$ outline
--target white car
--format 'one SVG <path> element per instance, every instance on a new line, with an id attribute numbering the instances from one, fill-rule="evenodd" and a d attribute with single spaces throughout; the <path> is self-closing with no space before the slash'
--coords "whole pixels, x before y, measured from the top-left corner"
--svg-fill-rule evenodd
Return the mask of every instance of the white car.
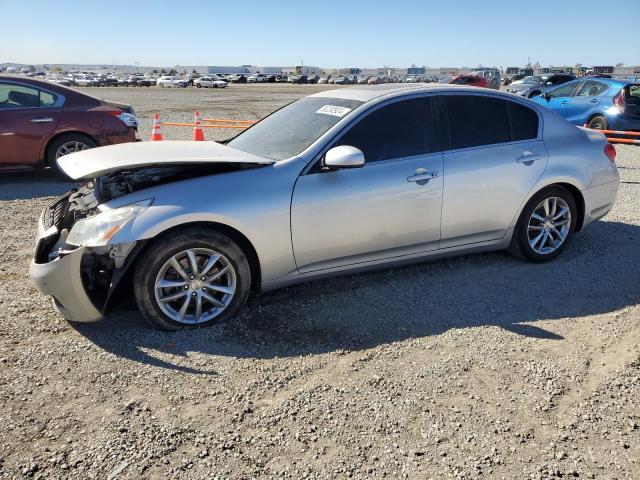
<path id="1" fill-rule="evenodd" d="M 266 76 L 263 74 L 253 74 L 247 78 L 247 82 L 250 83 L 262 83 L 266 81 Z"/>
<path id="2" fill-rule="evenodd" d="M 165 88 L 182 87 L 188 86 L 186 80 L 178 79 L 177 77 L 169 76 L 161 76 L 156 82 L 157 86 Z"/>
<path id="3" fill-rule="evenodd" d="M 223 80 L 216 75 L 212 76 L 208 76 L 197 78 L 199 79 L 194 80 L 193 84 L 198 88 L 206 87 L 207 88 L 223 88 L 227 87 L 227 82 Z"/>
<path id="4" fill-rule="evenodd" d="M 78 86 L 86 86 L 84 87 L 93 86 L 99 86 L 99 82 L 96 78 L 89 75 L 79 75 L 75 76 L 74 81 Z"/>

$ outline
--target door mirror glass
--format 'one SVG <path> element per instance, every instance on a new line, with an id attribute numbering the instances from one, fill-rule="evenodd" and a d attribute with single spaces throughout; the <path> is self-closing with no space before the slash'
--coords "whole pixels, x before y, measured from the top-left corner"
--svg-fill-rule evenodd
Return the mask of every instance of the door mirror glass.
<path id="1" fill-rule="evenodd" d="M 332 148 L 325 154 L 324 166 L 332 169 L 349 168 L 356 168 L 364 166 L 365 160 L 363 152 L 357 148 L 351 146 L 344 145 Z"/>

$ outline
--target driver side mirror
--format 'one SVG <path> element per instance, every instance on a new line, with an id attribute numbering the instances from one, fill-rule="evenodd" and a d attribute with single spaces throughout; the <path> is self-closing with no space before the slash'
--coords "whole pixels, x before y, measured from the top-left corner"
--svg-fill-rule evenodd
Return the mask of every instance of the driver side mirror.
<path id="1" fill-rule="evenodd" d="M 365 158 L 363 152 L 357 148 L 350 146 L 344 145 L 342 146 L 335 147 L 326 152 L 323 164 L 326 167 L 330 169 L 357 168 L 364 166 L 365 162 Z"/>
<path id="2" fill-rule="evenodd" d="M 548 101 L 549 100 L 554 97 L 551 96 L 550 93 L 546 92 L 540 95 L 542 98 Z"/>

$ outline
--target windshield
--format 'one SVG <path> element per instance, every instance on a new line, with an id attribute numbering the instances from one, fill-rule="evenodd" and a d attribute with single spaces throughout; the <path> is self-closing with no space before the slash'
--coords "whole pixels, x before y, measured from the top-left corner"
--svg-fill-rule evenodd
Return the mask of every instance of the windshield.
<path id="1" fill-rule="evenodd" d="M 275 112 L 236 137 L 227 144 L 231 147 L 252 154 L 275 160 L 281 160 L 292 157 L 302 152 L 351 111 L 364 103 L 356 100 L 317 97 L 306 97 L 290 104 Z"/>
<path id="2" fill-rule="evenodd" d="M 528 76 L 523 79 L 522 83 L 527 84 L 540 84 L 543 80 L 544 79 L 540 76 Z"/>

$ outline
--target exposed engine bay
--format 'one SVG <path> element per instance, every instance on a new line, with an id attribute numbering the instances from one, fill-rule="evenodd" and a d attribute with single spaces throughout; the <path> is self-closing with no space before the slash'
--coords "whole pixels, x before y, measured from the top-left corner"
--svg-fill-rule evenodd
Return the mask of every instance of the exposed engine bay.
<path id="1" fill-rule="evenodd" d="M 156 166 L 127 170 L 120 170 L 93 179 L 85 184 L 70 191 L 58 198 L 45 209 L 42 215 L 42 222 L 45 233 L 38 241 L 34 258 L 36 264 L 46 264 L 77 250 L 77 246 L 67 244 L 66 239 L 74 224 L 80 220 L 100 213 L 99 205 L 113 199 L 147 188 L 167 183 L 242 169 L 255 168 L 261 166 L 256 164 L 212 163 L 211 165 L 191 164 Z M 111 294 L 125 273 L 134 256 L 143 246 L 144 242 L 133 242 L 129 244 L 113 245 L 85 249 L 82 259 L 80 271 L 83 286 L 92 303 L 100 310 L 104 309 Z"/>

